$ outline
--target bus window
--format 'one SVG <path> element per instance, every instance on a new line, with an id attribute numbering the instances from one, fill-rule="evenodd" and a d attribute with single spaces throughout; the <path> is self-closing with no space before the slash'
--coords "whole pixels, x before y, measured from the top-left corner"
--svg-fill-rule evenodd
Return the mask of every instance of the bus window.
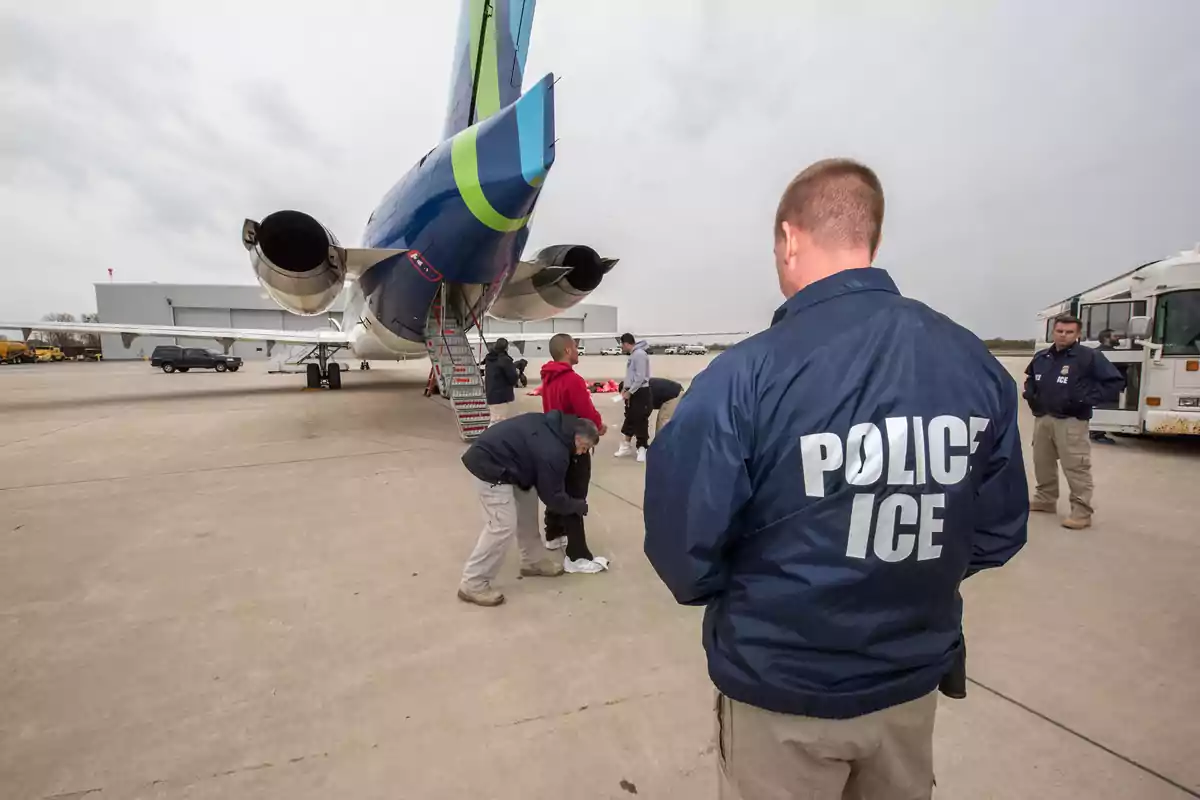
<path id="1" fill-rule="evenodd" d="M 1169 293 L 1159 297 L 1155 318 L 1155 340 L 1163 344 L 1163 355 L 1200 355 L 1200 290 L 1192 290 Z"/>
<path id="2" fill-rule="evenodd" d="M 1097 341 L 1101 332 L 1109 329 L 1123 338 L 1128 335 L 1130 316 L 1145 315 L 1145 301 L 1132 302 L 1103 303 L 1084 306 L 1081 311 L 1082 331 L 1082 339 L 1086 341 Z"/>
<path id="3" fill-rule="evenodd" d="M 1130 303 L 1119 303 L 1115 304 L 1110 304 L 1108 308 L 1108 328 L 1123 336 L 1128 333 L 1131 305 Z"/>

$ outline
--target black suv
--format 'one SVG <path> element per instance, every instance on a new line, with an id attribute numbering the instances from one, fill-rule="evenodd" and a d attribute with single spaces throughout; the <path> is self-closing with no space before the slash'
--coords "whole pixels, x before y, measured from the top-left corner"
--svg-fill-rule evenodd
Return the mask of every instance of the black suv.
<path id="1" fill-rule="evenodd" d="M 162 345 L 155 348 L 150 361 L 152 367 L 160 368 L 166 373 L 187 372 L 191 369 L 213 369 L 218 372 L 235 372 L 243 365 L 243 360 L 238 357 L 229 356 L 198 348 L 184 348 L 177 346 Z"/>

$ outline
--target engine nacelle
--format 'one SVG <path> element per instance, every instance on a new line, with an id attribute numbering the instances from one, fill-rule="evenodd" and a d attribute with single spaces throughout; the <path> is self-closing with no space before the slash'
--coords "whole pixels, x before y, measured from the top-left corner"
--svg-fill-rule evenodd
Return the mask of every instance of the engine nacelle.
<path id="1" fill-rule="evenodd" d="M 346 273 L 345 254 L 332 233 L 314 218 L 299 211 L 285 210 L 270 214 L 260 222 L 246 219 L 243 229 L 243 244 L 249 252 L 257 278 L 269 295 L 286 310 L 301 315 L 317 315 L 328 310 L 342 290 Z"/>
<path id="2" fill-rule="evenodd" d="M 546 319 L 579 303 L 600 285 L 603 278 L 619 260 L 600 257 L 592 248 L 582 245 L 556 245 L 541 250 L 533 261 L 520 263 L 489 310 L 492 316 L 505 321 L 530 321 Z"/>

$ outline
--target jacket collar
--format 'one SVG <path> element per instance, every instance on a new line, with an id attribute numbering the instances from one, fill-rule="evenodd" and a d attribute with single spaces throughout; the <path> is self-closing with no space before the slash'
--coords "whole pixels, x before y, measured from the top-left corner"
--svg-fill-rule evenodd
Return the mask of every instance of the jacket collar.
<path id="1" fill-rule="evenodd" d="M 1049 350 L 1050 356 L 1065 356 L 1073 353 L 1078 345 L 1078 342 L 1074 342 L 1068 347 L 1060 349 L 1055 345 L 1052 344 Z"/>
<path id="2" fill-rule="evenodd" d="M 772 326 L 786 318 L 825 301 L 847 294 L 869 291 L 882 291 L 899 294 L 898 288 L 885 270 L 873 267 L 846 270 L 820 280 L 802 289 L 782 304 L 776 311 L 772 319 Z"/>

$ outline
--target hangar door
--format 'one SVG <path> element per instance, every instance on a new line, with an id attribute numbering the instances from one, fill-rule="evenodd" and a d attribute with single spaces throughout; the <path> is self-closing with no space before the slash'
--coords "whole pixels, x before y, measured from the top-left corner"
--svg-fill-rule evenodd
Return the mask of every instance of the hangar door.
<path id="1" fill-rule="evenodd" d="M 580 333 L 584 332 L 584 320 L 581 318 L 553 318 L 553 331 L 556 333 L 562 332 L 573 333 Z"/>
<path id="2" fill-rule="evenodd" d="M 226 309 L 192 308 L 174 307 L 174 324 L 178 326 L 231 328 L 230 312 Z M 203 348 L 213 350 L 219 353 L 223 351 L 223 346 L 213 339 L 196 339 L 176 337 L 176 343 L 181 346 Z"/>
<path id="3" fill-rule="evenodd" d="M 230 312 L 233 328 L 248 329 L 279 330 L 283 328 L 282 321 L 283 312 L 279 310 L 265 309 L 234 309 Z M 266 359 L 266 342 L 238 342 L 234 344 L 232 352 L 245 360 L 258 359 Z"/>

